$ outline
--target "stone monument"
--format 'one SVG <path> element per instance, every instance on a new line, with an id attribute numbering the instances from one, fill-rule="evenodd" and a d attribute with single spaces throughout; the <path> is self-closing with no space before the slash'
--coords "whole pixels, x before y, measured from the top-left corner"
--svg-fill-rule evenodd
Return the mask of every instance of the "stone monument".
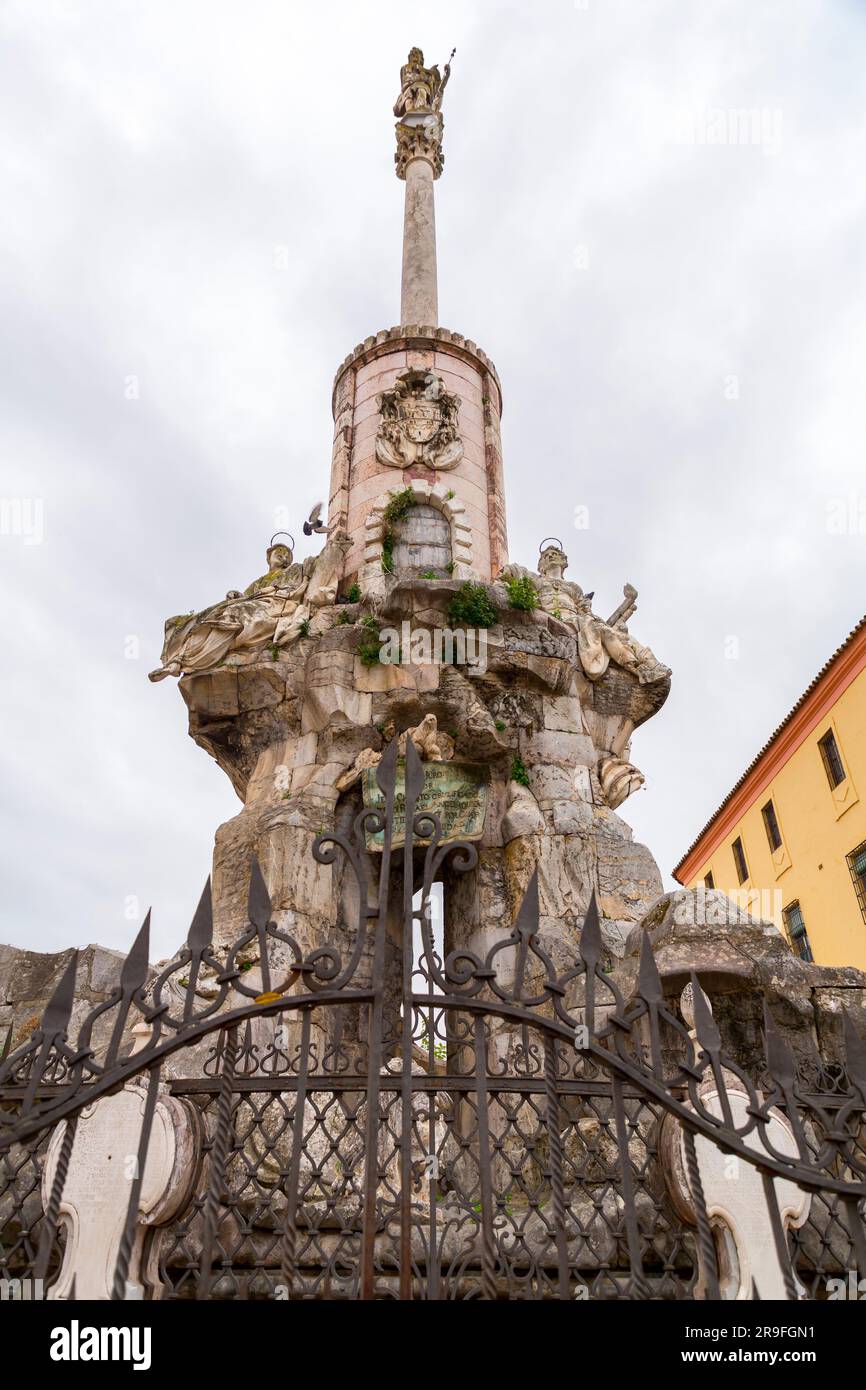
<path id="1" fill-rule="evenodd" d="M 639 594 L 630 583 L 606 620 L 593 610 L 594 593 L 571 577 L 563 541 L 545 537 L 533 567 L 508 559 L 500 423 L 503 393 L 493 363 L 473 341 L 438 324 L 434 186 L 443 169 L 443 96 L 450 76 L 412 49 L 399 77 L 395 166 L 405 188 L 401 323 L 367 337 L 339 366 L 333 388 L 334 435 L 327 522 L 315 505 L 302 530 L 325 538 L 319 554 L 296 562 L 292 535 L 272 536 L 261 575 L 200 611 L 168 618 L 154 683 L 177 678 L 193 738 L 227 774 L 243 806 L 216 834 L 212 879 L 213 949 L 206 889 L 186 948 L 165 968 L 165 996 L 143 1017 L 148 972 L 146 923 L 126 963 L 90 947 L 78 969 L 72 953 L 42 958 L 0 947 L 0 1022 L 9 1029 L 4 1051 L 27 1041 L 47 1055 L 58 996 L 96 1007 L 74 1063 L 146 1049 L 154 1020 L 255 1003 L 262 1011 L 247 1020 L 239 1051 L 300 1059 L 292 1146 L 279 1116 L 249 1125 L 252 1098 L 237 1107 L 243 1141 L 228 1135 L 237 1030 L 224 1045 L 217 1115 L 203 1118 L 170 1084 L 207 1075 L 209 1038 L 167 1056 L 145 1085 L 133 1081 L 54 1130 L 42 1170 L 41 1203 L 67 1238 L 53 1298 L 132 1296 L 161 1287 L 160 1245 L 165 1229 L 189 1200 L 205 1130 L 210 1132 L 208 1194 L 189 1225 L 208 1296 L 222 1180 L 246 1165 L 289 1211 L 279 1269 L 294 1274 L 295 1206 L 302 1163 L 311 1230 L 317 1204 L 346 1217 L 348 1237 L 357 1245 L 358 1192 L 344 1210 L 326 1183 L 341 1191 L 366 1151 L 364 1212 L 371 1261 L 378 1175 L 401 1165 L 402 1295 L 411 1281 L 412 1071 L 445 1067 L 432 1038 L 412 1038 L 410 983 L 411 902 L 424 849 L 424 814 L 439 816 L 444 844 L 469 841 L 463 861 L 436 859 L 444 906 L 443 951 L 457 985 L 468 960 L 504 999 L 562 998 L 582 943 L 592 969 L 569 1006 L 589 1017 L 597 983 L 615 992 L 621 1009 L 638 996 L 648 1003 L 652 1051 L 672 1048 L 676 1033 L 657 1031 L 664 999 L 700 1035 L 690 1010 L 703 1009 L 738 1063 L 760 1074 L 758 1013 L 777 1011 L 793 1059 L 819 1071 L 838 1060 L 842 1017 L 866 1020 L 866 981 L 859 971 L 827 971 L 795 959 L 775 927 L 734 914 L 722 895 L 663 894 L 660 873 L 648 849 L 637 843 L 618 809 L 644 782 L 632 758 L 632 736 L 666 702 L 672 672 L 629 629 Z M 592 1235 L 581 1269 L 607 1268 L 616 1253 L 598 1194 L 637 1145 L 658 1158 L 673 1208 L 698 1230 L 700 1282 L 711 1287 L 710 1222 L 720 1243 L 724 1297 L 798 1295 L 800 1287 L 771 1256 L 760 1162 L 730 1191 L 719 1146 L 668 1116 L 658 1135 L 651 1116 L 616 1141 L 595 1114 L 570 1114 L 556 1090 L 557 1042 L 545 1042 L 549 1159 L 537 1158 L 535 1137 L 511 1133 L 501 1104 L 496 1170 L 537 1172 L 537 1192 L 561 1163 L 565 1129 L 573 1175 L 570 1219 Z M 363 896 L 390 865 L 374 811 L 392 797 L 393 844 L 404 848 L 409 928 L 399 893 L 382 896 L 378 965 L 358 928 L 347 1008 L 289 1010 L 277 1027 L 273 1010 L 301 973 L 321 966 L 324 983 L 354 927 L 378 910 Z M 367 1135 L 304 1108 L 307 1060 L 337 1055 L 358 1089 L 368 1069 Z M 511 1006 L 476 1022 L 477 1086 L 539 1065 Z M 784 1178 L 772 1188 L 780 1222 L 823 1244 L 833 1218 Z M 732 1105 L 744 1129 L 757 1101 L 750 1082 L 717 1070 L 693 1101 L 711 1115 Z M 377 971 L 391 1050 L 358 1063 L 366 1043 L 358 1000 Z M 377 1152 L 380 1079 L 401 1093 L 401 1145 Z M 313 842 L 361 823 L 363 808 L 374 808 L 358 847 L 361 875 Z M 564 1194 L 552 1180 L 546 1200 L 561 1267 L 568 1265 Z M 771 1103 L 764 1118 L 778 1154 L 796 1155 L 791 1123 Z M 39 1200 L 9 1185 L 0 1226 Z M 440 1047 L 453 1071 L 468 1047 L 460 1032 Z M 550 1242 L 538 1229 L 543 1207 L 535 1194 L 526 1213 L 542 1253 Z M 224 1220 L 253 1230 L 248 1194 Z M 461 1214 L 477 1226 L 476 1206 L 492 1220 L 490 1193 Z M 479 1245 L 484 1297 L 497 1292 Z M 501 1229 L 514 1224 L 503 1196 L 495 1216 Z M 101 1017 L 121 1000 L 126 1009 L 115 1027 Z M 454 1134 L 467 1117 L 459 1102 Z"/>
<path id="2" fill-rule="evenodd" d="M 390 735 L 413 729 L 422 757 L 431 758 L 419 729 L 436 730 L 439 788 L 483 798 L 454 812 L 463 832 L 469 824 L 480 848 L 477 871 L 444 884 L 446 949 L 473 948 L 510 929 L 532 873 L 538 868 L 544 944 L 557 958 L 571 951 L 594 889 L 599 899 L 604 939 L 612 957 L 662 890 L 658 867 L 616 811 L 644 779 L 629 759 L 632 734 L 665 703 L 671 671 L 627 631 L 638 593 L 626 584 L 626 600 L 606 622 L 592 611 L 592 594 L 565 576 L 568 559 L 560 541 L 544 543 L 534 570 L 508 562 L 500 426 L 502 391 L 493 363 L 471 340 L 438 324 L 434 186 L 443 169 L 442 99 L 451 68 L 427 67 L 415 48 L 403 68 L 396 106 L 396 173 L 406 186 L 400 325 L 370 335 L 339 367 L 333 389 L 334 439 L 325 547 L 317 558 L 295 563 L 290 543 L 271 543 L 263 576 L 204 610 L 168 619 L 162 662 L 150 679 L 178 676 L 193 739 L 219 762 L 244 803 L 241 812 L 217 831 L 212 882 L 217 939 L 228 944 L 244 926 L 250 858 L 257 854 L 279 919 L 307 950 L 328 941 L 348 912 L 336 873 L 313 864 L 309 850 L 316 833 L 355 812 L 374 783 L 368 777 Z M 484 662 L 438 661 L 426 653 L 423 635 L 444 633 L 483 645 Z M 400 631 L 400 660 L 388 660 L 382 646 L 385 630 Z"/>

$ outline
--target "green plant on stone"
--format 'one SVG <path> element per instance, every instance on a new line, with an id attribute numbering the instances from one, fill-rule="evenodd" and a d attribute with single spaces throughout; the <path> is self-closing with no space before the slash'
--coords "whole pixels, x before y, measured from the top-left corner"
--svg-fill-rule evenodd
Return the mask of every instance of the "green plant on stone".
<path id="1" fill-rule="evenodd" d="M 362 621 L 362 630 L 361 639 L 357 649 L 358 655 L 363 665 L 370 667 L 379 663 L 381 650 L 381 638 L 377 620 L 371 615 L 367 615 Z"/>
<path id="2" fill-rule="evenodd" d="M 308 636 L 310 632 L 310 619 L 303 619 L 299 625 L 299 635 L 303 638 Z"/>
<path id="3" fill-rule="evenodd" d="M 393 495 L 383 511 L 382 568 L 385 573 L 393 573 L 393 549 L 396 538 L 395 529 L 398 522 L 416 505 L 418 500 L 412 488 L 408 486 L 399 492 Z"/>
<path id="4" fill-rule="evenodd" d="M 505 722 L 500 719 L 495 719 L 495 727 L 498 732 L 502 732 L 505 730 L 506 726 Z"/>
<path id="5" fill-rule="evenodd" d="M 437 580 L 439 577 L 435 570 L 429 569 L 420 573 L 419 578 L 427 580 Z"/>
<path id="6" fill-rule="evenodd" d="M 347 592 L 346 597 L 348 603 L 352 604 L 360 602 L 362 598 L 361 590 L 357 582 L 354 582 Z"/>
<path id="7" fill-rule="evenodd" d="M 538 592 L 532 580 L 527 576 L 506 579 L 505 586 L 508 593 L 510 606 L 514 609 L 525 611 L 531 611 L 538 607 Z"/>
<path id="8" fill-rule="evenodd" d="M 529 773 L 523 761 L 519 756 L 515 756 L 512 761 L 510 771 L 510 780 L 526 787 L 530 785 Z"/>
<path id="9" fill-rule="evenodd" d="M 451 600 L 448 615 L 451 622 L 479 628 L 489 628 L 497 622 L 497 612 L 486 586 L 468 581 L 463 584 Z"/>

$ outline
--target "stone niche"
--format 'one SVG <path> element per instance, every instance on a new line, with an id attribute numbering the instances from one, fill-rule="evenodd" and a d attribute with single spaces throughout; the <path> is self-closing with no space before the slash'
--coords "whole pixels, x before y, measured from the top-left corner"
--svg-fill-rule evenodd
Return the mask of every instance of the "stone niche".
<path id="1" fill-rule="evenodd" d="M 395 573 L 420 574 L 430 572 L 440 578 L 448 573 L 452 563 L 451 524 L 443 512 L 428 502 L 416 504 L 395 526 L 395 540 L 393 548 L 393 562 Z"/>

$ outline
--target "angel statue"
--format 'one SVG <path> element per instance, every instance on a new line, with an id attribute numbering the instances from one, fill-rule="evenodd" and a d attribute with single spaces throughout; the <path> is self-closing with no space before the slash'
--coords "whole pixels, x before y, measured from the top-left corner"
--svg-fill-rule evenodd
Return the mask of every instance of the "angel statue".
<path id="1" fill-rule="evenodd" d="M 449 79 L 451 70 L 450 59 L 441 75 L 437 64 L 429 68 L 424 66 L 424 54 L 416 47 L 410 50 L 406 63 L 401 67 L 401 92 L 394 107 L 394 115 L 401 119 L 416 112 L 430 113 L 440 111 L 445 87 Z M 455 49 L 451 55 L 453 59 Z"/>
<path id="2" fill-rule="evenodd" d="M 578 655 L 582 669 L 589 679 L 595 681 L 603 677 L 611 660 L 636 676 L 642 685 L 666 679 L 671 674 L 669 668 L 659 662 L 651 650 L 629 634 L 625 621 L 636 609 L 637 593 L 630 584 L 625 587 L 625 600 L 606 623 L 592 612 L 593 593 L 585 594 L 579 585 L 563 578 L 569 560 L 559 543 L 544 545 L 539 558 L 537 575 L 517 565 L 509 565 L 502 570 L 501 578 L 529 577 L 536 583 L 540 608 L 573 629 L 577 635 Z"/>

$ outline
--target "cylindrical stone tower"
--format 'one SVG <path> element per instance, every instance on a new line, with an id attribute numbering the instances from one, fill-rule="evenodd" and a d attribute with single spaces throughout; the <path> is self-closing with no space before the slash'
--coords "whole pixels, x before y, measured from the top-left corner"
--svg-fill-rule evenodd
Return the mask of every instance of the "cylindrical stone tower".
<path id="1" fill-rule="evenodd" d="M 356 578 L 365 593 L 375 594 L 387 572 L 433 573 L 490 582 L 508 560 L 500 431 L 502 392 L 496 369 L 484 352 L 464 336 L 437 326 L 438 312 L 434 185 L 443 168 L 441 98 L 450 70 L 426 69 L 419 50 L 413 50 L 401 73 L 402 91 L 397 103 L 396 173 L 406 183 L 401 298 L 402 325 L 379 332 L 354 349 L 338 370 L 333 390 L 334 439 L 328 521 L 330 535 L 345 531 L 352 543 L 344 568 L 348 582 Z M 416 497 L 410 520 L 394 517 L 394 500 L 409 487 Z"/>

